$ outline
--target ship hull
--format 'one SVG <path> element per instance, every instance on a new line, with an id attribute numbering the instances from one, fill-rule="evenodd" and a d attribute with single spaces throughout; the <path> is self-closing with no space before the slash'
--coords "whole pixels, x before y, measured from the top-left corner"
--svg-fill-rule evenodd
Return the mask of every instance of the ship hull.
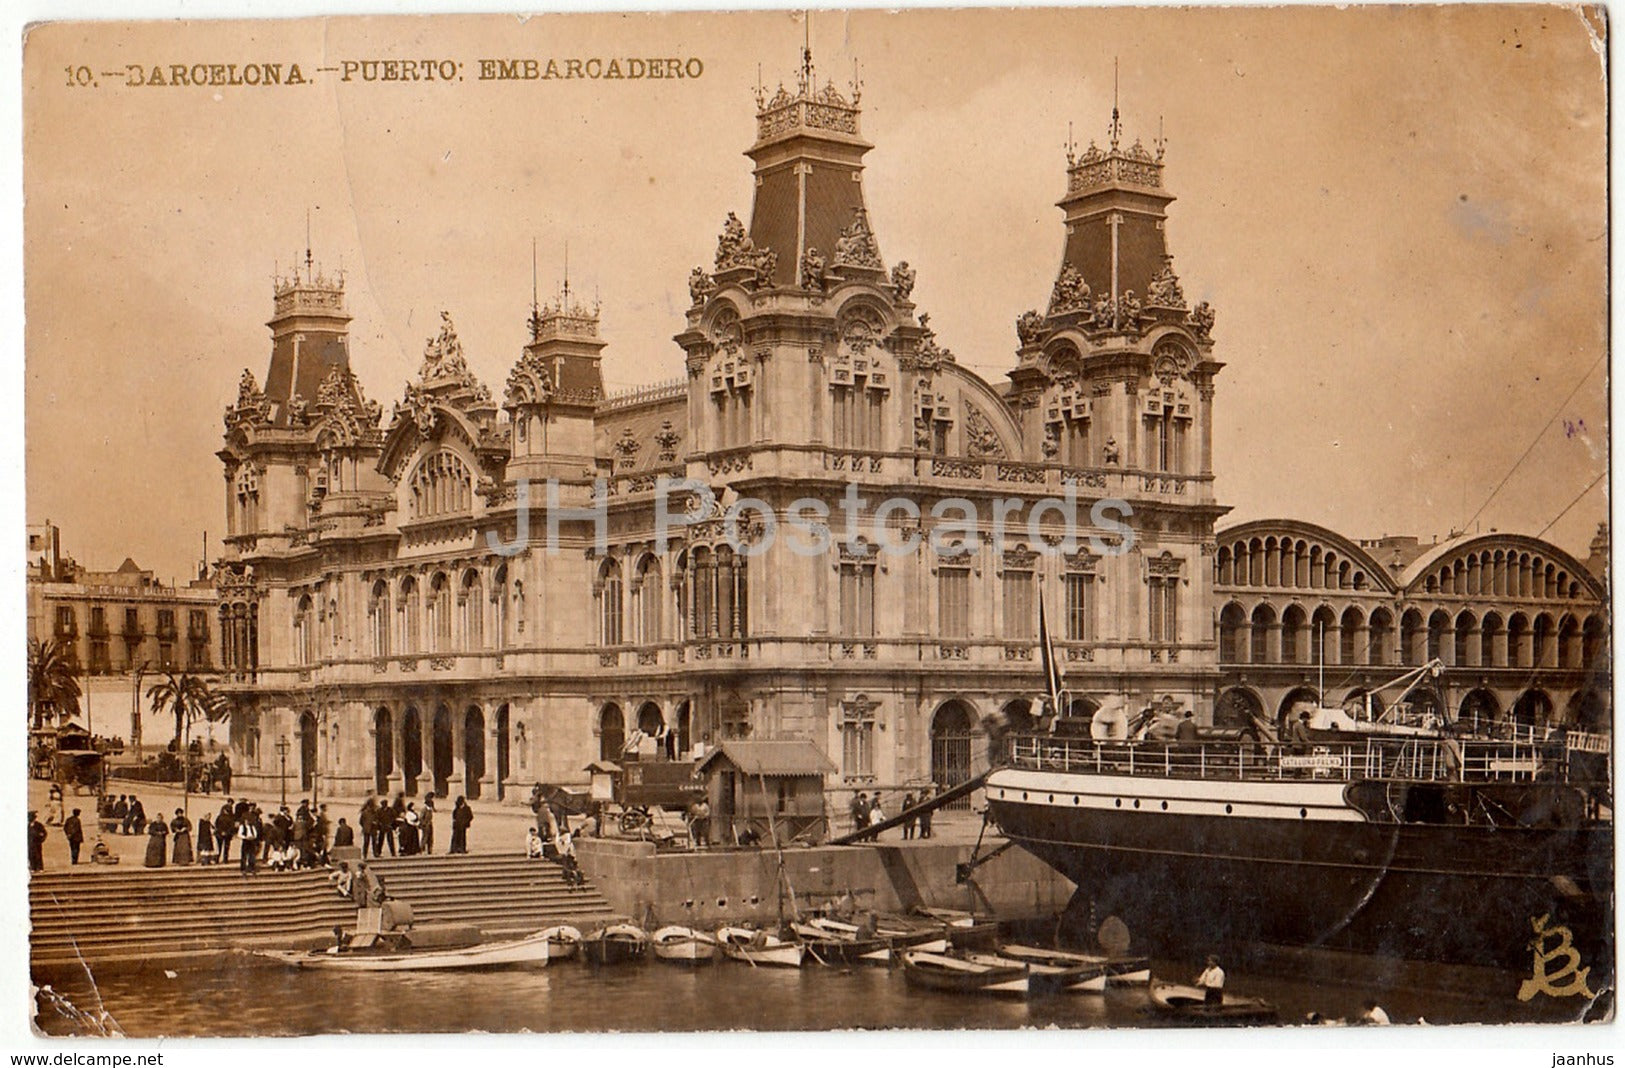
<path id="1" fill-rule="evenodd" d="M 992 815 L 1010 838 L 1073 881 L 1100 916 L 1115 913 L 1144 935 L 1211 944 L 1253 942 L 1330 948 L 1405 958 L 1484 965 L 1531 972 L 1536 921 L 1567 928 L 1596 989 L 1613 973 L 1613 836 L 1611 824 L 1594 823 L 1563 829 L 1370 822 L 1341 801 L 1341 783 L 1182 783 L 1146 778 L 1005 769 L 988 779 L 987 798 Z M 1542 946 L 1551 952 L 1559 940 L 1554 934 Z"/>

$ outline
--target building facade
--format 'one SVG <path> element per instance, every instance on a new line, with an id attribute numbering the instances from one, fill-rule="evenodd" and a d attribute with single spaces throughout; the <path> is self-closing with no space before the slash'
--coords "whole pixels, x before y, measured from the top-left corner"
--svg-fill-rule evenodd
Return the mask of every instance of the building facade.
<path id="1" fill-rule="evenodd" d="M 217 670 L 220 660 L 214 624 L 217 602 L 213 584 L 200 578 L 187 586 L 164 584 L 129 558 L 115 571 L 90 571 L 61 553 L 59 529 L 48 521 L 28 528 L 27 633 L 30 640 L 53 640 L 63 648 L 80 673 L 86 726 L 99 736 L 122 738 L 131 745 L 168 743 L 172 732 L 162 726 L 142 739 L 143 698 L 136 698 L 140 678 L 183 669 L 207 674 Z"/>
<path id="2" fill-rule="evenodd" d="M 1599 531 L 1589 561 L 1581 562 L 1552 544 L 1522 535 L 1493 532 L 1455 537 L 1426 546 L 1414 537 L 1355 541 L 1316 525 L 1290 520 L 1261 520 L 1220 530 L 1214 576 L 1218 623 L 1218 659 L 1225 678 L 1216 714 L 1239 724 L 1249 714 L 1279 721 L 1300 700 L 1340 704 L 1369 695 L 1379 709 L 1404 691 L 1394 680 L 1431 661 L 1442 661 L 1443 673 L 1423 680 L 1406 698 L 1414 708 L 1479 724 L 1510 719 L 1532 726 L 1560 721 L 1597 731 L 1609 730 L 1611 681 L 1606 527 Z"/>
<path id="3" fill-rule="evenodd" d="M 584 782 L 589 761 L 616 758 L 641 731 L 689 755 L 731 739 L 803 738 L 830 756 L 832 793 L 931 779 L 952 785 L 983 764 L 990 725 L 1025 722 L 1040 684 L 1039 607 L 1046 611 L 1076 713 L 1164 704 L 1209 717 L 1222 692 L 1275 693 L 1238 679 L 1218 624 L 1236 573 L 1219 561 L 1211 420 L 1218 372 L 1211 307 L 1187 303 L 1167 242 L 1163 152 L 1124 143 L 1115 110 L 1106 147 L 1067 156 L 1056 281 L 1041 307 L 1019 314 L 1007 382 L 988 383 L 957 361 L 912 299 L 915 268 L 885 256 L 864 199 L 859 97 L 816 82 L 809 62 L 792 88 L 759 96 L 749 223 L 729 213 L 708 266 L 694 267 L 667 384 L 605 396 L 600 312 L 568 297 L 534 308 L 500 398 L 470 372 L 449 313 L 388 419 L 350 371 L 343 280 L 306 263 L 275 286 L 271 357 L 263 385 L 245 370 L 221 448 L 229 528 L 217 574 L 219 626 L 238 774 L 274 783 L 284 750 L 301 787 L 339 796 L 384 790 L 522 800 L 532 782 Z M 1370 579 L 1398 603 L 1394 576 L 1367 562 Z M 829 536 L 820 543 L 809 501 L 825 508 Z"/>

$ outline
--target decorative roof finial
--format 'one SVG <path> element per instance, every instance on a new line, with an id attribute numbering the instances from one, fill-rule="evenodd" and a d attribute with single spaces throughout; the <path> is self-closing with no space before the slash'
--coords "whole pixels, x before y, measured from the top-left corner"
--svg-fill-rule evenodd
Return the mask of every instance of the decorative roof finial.
<path id="1" fill-rule="evenodd" d="M 1163 116 L 1159 115 L 1159 129 L 1157 138 L 1155 142 L 1157 149 L 1156 159 L 1159 163 L 1163 160 L 1166 146 L 1166 138 L 1164 134 L 1163 123 Z"/>
<path id="2" fill-rule="evenodd" d="M 853 59 L 853 72 L 852 81 L 850 87 L 852 95 L 852 102 L 854 107 L 860 103 L 861 99 L 861 93 L 863 84 L 859 77 L 858 68 L 858 60 L 855 56 Z"/>
<path id="3" fill-rule="evenodd" d="M 1068 136 L 1065 145 L 1066 155 L 1069 168 L 1074 165 L 1076 161 L 1076 143 L 1073 134 L 1073 125 L 1070 120 L 1068 123 Z"/>
<path id="4" fill-rule="evenodd" d="M 1114 55 L 1114 98 L 1111 122 L 1109 130 L 1112 150 L 1118 150 L 1121 131 L 1120 115 L 1118 104 L 1118 59 Z"/>
<path id="5" fill-rule="evenodd" d="M 758 110 L 762 109 L 766 100 L 765 88 L 762 81 L 762 67 L 760 63 L 758 65 L 758 76 L 755 91 L 755 97 L 757 104 Z"/>
<path id="6" fill-rule="evenodd" d="M 570 287 L 568 271 L 569 267 L 568 260 L 568 241 L 566 240 L 564 247 L 563 278 L 562 288 L 564 306 L 568 308 L 569 304 Z"/>
<path id="7" fill-rule="evenodd" d="M 809 10 L 804 12 L 804 43 L 802 68 L 800 72 L 799 81 L 800 87 L 804 95 L 810 95 L 814 90 L 814 69 L 810 44 L 810 27 L 813 13 Z"/>
<path id="8" fill-rule="evenodd" d="M 306 216 L 306 223 L 307 237 L 305 253 L 305 263 L 307 274 L 307 278 L 311 273 L 313 264 L 313 260 L 311 234 L 311 226 L 310 209 L 307 205 Z"/>

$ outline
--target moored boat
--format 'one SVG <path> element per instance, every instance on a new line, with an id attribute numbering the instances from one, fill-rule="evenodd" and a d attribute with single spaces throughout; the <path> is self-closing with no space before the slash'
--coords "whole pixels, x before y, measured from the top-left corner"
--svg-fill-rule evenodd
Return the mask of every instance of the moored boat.
<path id="1" fill-rule="evenodd" d="M 881 938 L 862 938 L 836 931 L 812 922 L 796 922 L 789 926 L 798 941 L 806 947 L 807 953 L 820 963 L 873 964 L 887 965 L 892 961 L 892 945 L 888 940 Z"/>
<path id="2" fill-rule="evenodd" d="M 648 944 L 648 936 L 641 928 L 631 924 L 621 923 L 606 925 L 586 935 L 580 942 L 582 958 L 590 964 L 602 966 L 622 964 L 642 959 Z"/>
<path id="3" fill-rule="evenodd" d="M 1013 737 L 1009 762 L 989 775 L 985 787 L 990 813 L 1006 836 L 1084 889 L 1075 901 L 1177 944 L 1190 936 L 1208 942 L 1221 929 L 1231 941 L 1329 948 L 1432 961 L 1470 963 L 1528 972 L 1531 930 L 1549 945 L 1572 945 L 1596 979 L 1612 976 L 1613 830 L 1605 784 L 1570 777 L 1574 754 L 1608 750 L 1607 737 L 1521 728 L 1510 737 L 1477 737 L 1461 731 L 1397 732 L 1361 720 L 1364 727 L 1293 743 L 1246 739 L 1168 742 L 1039 734 Z"/>
<path id="4" fill-rule="evenodd" d="M 718 930 L 716 936 L 725 956 L 757 966 L 801 967 L 807 948 L 800 943 L 787 941 L 759 929 L 735 926 L 724 926 Z"/>
<path id="5" fill-rule="evenodd" d="M 656 958 L 667 962 L 688 965 L 698 965 L 711 963 L 717 959 L 720 949 L 718 942 L 710 935 L 684 926 L 670 925 L 657 929 L 650 939 Z"/>
<path id="6" fill-rule="evenodd" d="M 980 963 L 957 957 L 920 951 L 907 951 L 901 954 L 906 980 L 912 985 L 925 989 L 955 993 L 1000 995 L 1021 997 L 1029 994 L 1029 970 L 1024 966 Z"/>
<path id="7" fill-rule="evenodd" d="M 1199 1024 L 1235 1024 L 1272 1022 L 1278 1018 L 1274 1005 L 1264 999 L 1225 993 L 1217 1004 L 1206 1001 L 1206 991 L 1197 987 L 1158 980 L 1149 984 L 1149 1007 L 1155 1014 Z"/>
<path id="8" fill-rule="evenodd" d="M 1028 961 L 997 953 L 971 952 L 963 953 L 963 959 L 974 963 L 1000 967 L 1026 967 L 1029 978 L 1029 995 L 1058 994 L 1103 993 L 1107 985 L 1107 970 L 1104 963 L 1088 963 L 1063 965 Z"/>
<path id="9" fill-rule="evenodd" d="M 441 946 L 414 944 L 411 931 L 397 937 L 380 940 L 364 947 L 344 943 L 322 950 L 301 951 L 260 950 L 257 955 L 300 969 L 364 972 L 390 972 L 436 970 L 458 970 L 521 966 L 544 967 L 549 961 L 549 943 L 544 934 L 538 933 L 520 939 L 477 942 L 471 945 Z M 431 941 L 420 933 L 419 943 Z"/>
<path id="10" fill-rule="evenodd" d="M 1143 956 L 1109 955 L 1089 954 L 1017 944 L 1000 946 L 999 953 L 1003 956 L 1030 963 L 1061 967 L 1098 965 L 1103 968 L 1105 984 L 1113 986 L 1144 985 L 1150 981 L 1149 957 Z"/>
<path id="11" fill-rule="evenodd" d="M 547 938 L 549 949 L 549 960 L 556 962 L 575 958 L 579 952 L 582 935 L 578 928 L 567 925 L 557 925 L 545 929 L 540 933 Z"/>

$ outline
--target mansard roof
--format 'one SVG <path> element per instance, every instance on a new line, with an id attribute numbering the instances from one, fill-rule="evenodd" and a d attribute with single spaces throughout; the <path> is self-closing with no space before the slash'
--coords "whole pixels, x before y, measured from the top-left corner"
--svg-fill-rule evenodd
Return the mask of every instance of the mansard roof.
<path id="1" fill-rule="evenodd" d="M 688 448 L 687 380 L 677 380 L 640 388 L 607 398 L 599 407 L 595 416 L 594 453 L 612 461 L 615 474 L 635 474 L 672 468 Z"/>

